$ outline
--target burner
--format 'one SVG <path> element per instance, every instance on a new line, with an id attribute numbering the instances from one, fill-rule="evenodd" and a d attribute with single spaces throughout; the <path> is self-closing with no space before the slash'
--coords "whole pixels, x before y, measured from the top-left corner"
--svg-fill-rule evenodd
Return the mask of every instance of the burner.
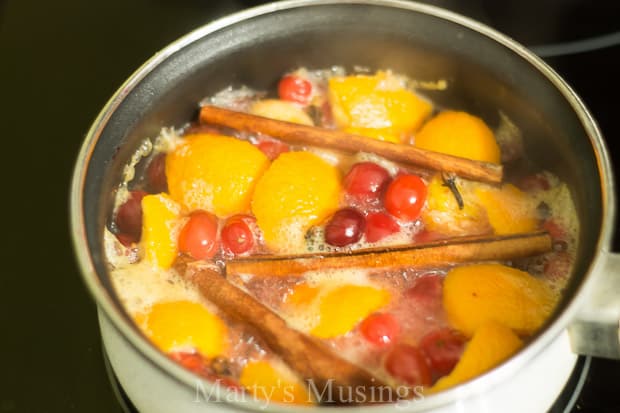
<path id="1" fill-rule="evenodd" d="M 575 411 L 575 406 L 585 383 L 590 369 L 591 361 L 591 357 L 580 356 L 566 385 L 555 402 L 549 410 L 549 413 L 569 413 Z"/>

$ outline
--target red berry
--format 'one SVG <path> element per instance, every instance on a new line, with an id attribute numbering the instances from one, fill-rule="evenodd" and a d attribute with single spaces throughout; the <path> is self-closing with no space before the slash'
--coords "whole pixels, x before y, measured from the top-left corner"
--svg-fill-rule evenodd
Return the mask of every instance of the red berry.
<path id="1" fill-rule="evenodd" d="M 278 94 L 280 99 L 294 102 L 302 104 L 306 104 L 309 103 L 312 93 L 312 85 L 310 81 L 299 76 L 293 75 L 285 75 L 280 81 L 278 85 Z"/>
<path id="2" fill-rule="evenodd" d="M 465 338 L 456 332 L 447 328 L 443 328 L 432 332 L 423 337 L 419 344 L 419 348 L 427 357 L 431 368 L 436 375 L 442 376 L 450 373 L 460 358 L 464 348 Z"/>
<path id="3" fill-rule="evenodd" d="M 367 242 L 376 242 L 400 230 L 398 223 L 388 214 L 381 212 L 369 213 L 366 218 L 366 227 L 365 234 Z"/>
<path id="4" fill-rule="evenodd" d="M 168 354 L 170 358 L 184 367 L 189 370 L 196 373 L 203 373 L 206 368 L 208 367 L 203 357 L 199 353 L 187 352 L 172 352 Z"/>
<path id="5" fill-rule="evenodd" d="M 551 186 L 548 180 L 544 175 L 540 174 L 533 174 L 521 178 L 517 184 L 519 188 L 525 191 L 532 191 L 549 190 Z"/>
<path id="6" fill-rule="evenodd" d="M 334 246 L 341 247 L 352 244 L 360 240 L 365 228 L 365 220 L 363 215 L 355 209 L 351 208 L 345 208 L 337 211 L 332 217 L 325 227 L 325 239 L 327 243 Z"/>
<path id="7" fill-rule="evenodd" d="M 371 201 L 379 199 L 383 191 L 391 178 L 389 172 L 384 168 L 372 162 L 362 162 L 354 165 L 345 177 L 343 183 L 345 191 L 350 195 L 361 201 Z"/>
<path id="8" fill-rule="evenodd" d="M 282 153 L 289 151 L 289 146 L 281 141 L 271 140 L 265 140 L 260 141 L 257 145 L 258 149 L 262 151 L 270 160 L 274 160 Z"/>
<path id="9" fill-rule="evenodd" d="M 392 348 L 387 355 L 385 362 L 386 370 L 394 377 L 412 386 L 420 385 L 425 386 L 431 385 L 432 379 L 430 370 L 426 360 L 422 353 L 415 347 L 410 345 L 401 343 Z"/>
<path id="10" fill-rule="evenodd" d="M 221 232 L 222 244 L 226 250 L 235 254 L 242 254 L 251 250 L 254 244 L 254 234 L 249 224 L 254 222 L 256 218 L 246 215 L 235 215 L 228 219 Z"/>
<path id="11" fill-rule="evenodd" d="M 125 242 L 137 242 L 140 240 L 142 229 L 142 208 L 141 203 L 142 199 L 147 193 L 143 191 L 131 191 L 128 198 L 117 210 L 115 218 L 115 224 L 121 234 L 124 235 L 118 238 L 126 246 Z"/>
<path id="12" fill-rule="evenodd" d="M 441 275 L 435 274 L 428 274 L 422 276 L 417 279 L 414 285 L 405 292 L 405 295 L 408 299 L 413 300 L 421 304 L 426 305 L 441 304 L 443 285 L 442 287 L 443 278 Z"/>
<path id="13" fill-rule="evenodd" d="M 360 326 L 360 330 L 365 339 L 376 345 L 385 345 L 394 341 L 400 333 L 400 327 L 398 322 L 393 315 L 386 313 L 373 313 L 363 320 Z"/>
<path id="14" fill-rule="evenodd" d="M 552 219 L 548 219 L 542 224 L 542 228 L 547 231 L 553 240 L 565 240 L 566 236 L 566 232 L 563 227 L 559 225 L 556 221 Z"/>
<path id="15" fill-rule="evenodd" d="M 154 157 L 150 162 L 147 168 L 147 178 L 150 189 L 155 193 L 166 192 L 167 190 L 167 181 L 165 169 L 166 153 L 161 153 Z"/>
<path id="16" fill-rule="evenodd" d="M 133 243 L 137 242 L 133 237 L 123 233 L 120 233 L 116 234 L 116 237 L 121 244 L 126 247 L 131 247 Z"/>
<path id="17" fill-rule="evenodd" d="M 384 202 L 386 208 L 389 213 L 398 218 L 403 220 L 412 221 L 416 220 L 419 216 L 425 202 L 427 194 L 427 187 L 423 180 L 416 175 L 407 174 L 403 174 L 396 177 L 389 185 L 385 193 Z"/>
<path id="18" fill-rule="evenodd" d="M 188 254 L 195 259 L 199 260 L 212 258 L 216 253 L 218 249 L 217 233 L 218 225 L 217 219 L 214 215 L 207 212 L 199 210 L 192 213 L 189 219 L 182 229 L 179 235 L 178 246 L 180 251 Z"/>
<path id="19" fill-rule="evenodd" d="M 547 277 L 551 279 L 560 279 L 567 276 L 569 272 L 571 264 L 571 257 L 569 253 L 564 251 L 552 254 L 544 264 L 544 272 Z"/>

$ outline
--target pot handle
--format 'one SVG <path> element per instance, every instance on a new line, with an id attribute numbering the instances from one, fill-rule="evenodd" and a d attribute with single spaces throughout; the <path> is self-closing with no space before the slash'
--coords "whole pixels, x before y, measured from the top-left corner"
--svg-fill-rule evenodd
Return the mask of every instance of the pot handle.
<path id="1" fill-rule="evenodd" d="M 604 252 L 603 257 L 604 261 L 601 269 L 602 273 L 599 281 L 593 288 L 584 306 L 579 311 L 575 320 L 569 325 L 568 330 L 573 351 L 580 354 L 613 359 L 620 359 L 620 253 Z"/>

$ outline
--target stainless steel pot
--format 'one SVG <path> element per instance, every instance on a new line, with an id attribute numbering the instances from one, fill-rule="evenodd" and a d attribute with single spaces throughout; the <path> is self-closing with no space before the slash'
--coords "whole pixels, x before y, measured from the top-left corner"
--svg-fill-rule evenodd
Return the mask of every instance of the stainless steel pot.
<path id="1" fill-rule="evenodd" d="M 421 80 L 447 79 L 448 91 L 429 94 L 440 105 L 476 112 L 493 125 L 502 110 L 522 129 L 527 151 L 536 163 L 556 174 L 569 184 L 581 224 L 577 264 L 561 304 L 547 325 L 523 350 L 494 370 L 456 388 L 406 404 L 365 407 L 361 410 L 429 410 L 492 411 L 499 400 L 503 411 L 545 410 L 564 384 L 576 359 L 569 349 L 569 335 L 574 351 L 620 358 L 618 324 L 620 317 L 620 256 L 608 252 L 614 224 L 614 193 L 611 168 L 604 144 L 594 120 L 574 92 L 546 64 L 514 41 L 479 23 L 435 7 L 397 0 L 337 1 L 331 0 L 295 0 L 275 3 L 242 12 L 208 24 L 168 46 L 135 72 L 121 87 L 98 116 L 85 139 L 75 167 L 71 193 L 71 217 L 73 240 L 85 282 L 98 305 L 104 343 L 116 373 L 133 401 L 142 411 L 203 411 L 207 402 L 210 409 L 264 408 L 260 402 L 238 400 L 208 382 L 201 381 L 157 351 L 133 325 L 119 303 L 109 280 L 102 247 L 103 229 L 123 167 L 142 139 L 156 136 L 162 126 L 180 126 L 196 116 L 197 102 L 226 86 L 248 84 L 258 88 L 273 88 L 279 74 L 296 67 L 361 66 L 390 69 Z M 221 403 L 205 400 L 218 393 Z M 505 401 L 519 393 L 520 403 Z M 287 410 L 282 406 L 269 405 L 271 410 Z"/>

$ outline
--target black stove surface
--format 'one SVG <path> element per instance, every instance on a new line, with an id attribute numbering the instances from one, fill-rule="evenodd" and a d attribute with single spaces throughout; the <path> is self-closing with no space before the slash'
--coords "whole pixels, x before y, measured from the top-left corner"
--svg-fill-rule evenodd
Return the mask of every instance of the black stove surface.
<path id="1" fill-rule="evenodd" d="M 41 1 L 37 0 L 0 0 L 0 126 L 3 210 L 0 285 L 0 412 L 124 412 L 123 404 L 107 374 L 97 324 L 95 306 L 83 286 L 72 252 L 68 229 L 68 188 L 73 164 L 83 137 L 95 116 L 122 82 L 155 52 L 187 32 L 215 18 L 264 2 L 256 1 L 170 0 Z M 545 1 L 441 0 L 432 2 L 483 21 L 540 52 L 584 100 L 601 126 L 615 165 L 620 165 L 620 98 L 617 76 L 620 72 L 620 3 L 616 1 L 561 0 Z M 620 412 L 620 362 L 582 358 L 570 385 L 554 407 L 552 412 Z M 617 236 L 614 248 L 620 250 Z"/>

